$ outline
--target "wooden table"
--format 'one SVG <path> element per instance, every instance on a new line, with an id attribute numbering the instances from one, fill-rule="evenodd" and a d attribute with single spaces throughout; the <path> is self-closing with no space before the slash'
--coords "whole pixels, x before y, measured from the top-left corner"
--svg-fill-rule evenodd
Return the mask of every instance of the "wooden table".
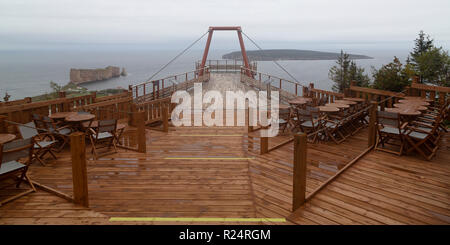
<path id="1" fill-rule="evenodd" d="M 72 128 L 74 129 L 81 130 L 82 132 L 83 128 L 82 123 L 87 121 L 92 120 L 95 118 L 95 115 L 91 114 L 80 114 L 76 113 L 76 114 L 69 116 L 65 118 L 65 121 L 72 124 Z"/>
<path id="2" fill-rule="evenodd" d="M 325 104 L 325 106 L 329 106 L 339 108 L 348 108 L 351 106 L 347 104 L 335 103 L 327 103 L 329 104 Z"/>
<path id="3" fill-rule="evenodd" d="M 125 128 L 128 125 L 125 123 L 119 123 L 118 122 L 116 130 L 117 128 L 117 130 L 121 130 Z M 97 128 L 98 126 L 98 121 L 96 120 L 97 121 L 93 121 L 90 126 L 92 128 Z M 84 122 L 83 121 L 82 126 L 86 128 L 87 127 L 89 126 L 89 122 Z"/>
<path id="4" fill-rule="evenodd" d="M 66 118 L 67 117 L 77 114 L 76 112 L 56 112 L 58 113 L 54 113 L 50 115 L 49 114 L 49 118 L 57 120 L 61 120 Z"/>
<path id="5" fill-rule="evenodd" d="M 76 114 L 66 117 L 65 120 L 68 122 L 82 122 L 91 120 L 95 118 L 95 115 L 91 114 L 80 114 L 76 113 Z"/>
<path id="6" fill-rule="evenodd" d="M 403 99 L 398 101 L 400 102 L 398 103 L 407 104 L 411 104 L 423 106 L 429 106 L 430 104 L 429 102 L 418 100 L 409 100 Z"/>
<path id="7" fill-rule="evenodd" d="M 14 140 L 17 137 L 13 134 L 0 134 L 0 144 L 4 144 Z"/>
<path id="8" fill-rule="evenodd" d="M 359 102 L 348 100 L 342 99 L 344 100 L 334 100 L 334 103 L 346 104 L 350 105 L 354 105 L 358 103 Z"/>
<path id="9" fill-rule="evenodd" d="M 290 104 L 295 105 L 303 105 L 309 102 L 312 102 L 312 99 L 310 98 L 300 97 L 298 97 L 293 99 L 287 102 Z"/>
<path id="10" fill-rule="evenodd" d="M 283 104 L 279 104 L 279 109 L 288 109 L 291 107 L 289 105 Z"/>
<path id="11" fill-rule="evenodd" d="M 410 100 L 415 100 L 429 102 L 433 102 L 433 100 L 431 99 L 421 97 L 413 96 L 406 96 L 404 97 L 403 98 L 403 99 Z"/>
<path id="12" fill-rule="evenodd" d="M 399 103 L 397 103 L 393 105 L 395 106 L 393 107 L 400 108 L 411 108 L 419 111 L 423 111 L 427 110 L 427 107 L 416 104 Z"/>
<path id="13" fill-rule="evenodd" d="M 320 112 L 339 112 L 339 108 L 332 106 L 320 106 L 318 107 Z"/>
<path id="14" fill-rule="evenodd" d="M 421 114 L 421 112 L 413 108 L 409 107 L 404 107 L 400 108 L 385 108 L 385 111 L 389 112 L 393 112 L 398 113 L 403 116 L 417 116 Z"/>
<path id="15" fill-rule="evenodd" d="M 360 98 L 346 97 L 342 99 L 356 102 L 365 102 L 366 100 L 362 98 Z"/>

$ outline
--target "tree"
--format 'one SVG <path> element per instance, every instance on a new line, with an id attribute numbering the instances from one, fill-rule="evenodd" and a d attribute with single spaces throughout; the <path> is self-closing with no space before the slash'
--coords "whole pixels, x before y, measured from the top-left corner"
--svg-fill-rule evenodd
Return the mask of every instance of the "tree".
<path id="1" fill-rule="evenodd" d="M 416 57 L 416 64 L 417 70 L 420 76 L 423 80 L 423 82 L 427 82 L 435 84 L 441 86 L 449 86 L 450 80 L 450 59 L 448 53 L 448 51 L 444 51 L 440 48 L 432 47 L 429 51 L 425 52 L 420 55 Z"/>
<path id="2" fill-rule="evenodd" d="M 350 59 L 349 60 L 349 55 L 341 50 L 341 52 L 336 61 L 336 65 L 330 68 L 328 76 L 335 83 L 332 87 L 333 91 L 339 92 L 343 92 L 345 89 L 350 87 L 350 83 L 352 80 L 356 81 L 358 86 L 368 86 L 369 81 L 369 77 L 364 73 L 364 69 L 356 65 L 356 63 Z"/>
<path id="3" fill-rule="evenodd" d="M 432 39 L 422 31 L 419 31 L 419 37 L 415 41 L 415 46 L 413 52 L 409 53 L 411 57 L 408 57 L 407 63 L 414 72 L 414 74 L 419 76 L 421 83 L 430 83 L 435 84 L 441 86 L 449 86 L 450 80 L 449 70 L 450 64 L 450 59 L 447 51 L 443 51 L 442 47 L 437 48 L 434 44 L 434 40 Z"/>
<path id="4" fill-rule="evenodd" d="M 356 65 L 357 64 L 353 61 L 352 60 L 349 69 L 349 78 L 350 82 L 352 81 L 356 81 L 356 85 L 362 87 L 368 87 L 369 85 L 370 79 L 368 75 L 366 74 L 364 74 L 365 69 Z"/>
<path id="5" fill-rule="evenodd" d="M 60 92 L 62 90 L 62 86 L 61 86 L 56 83 L 52 81 L 50 81 L 50 86 L 54 93 L 55 92 Z"/>
<path id="6" fill-rule="evenodd" d="M 405 66 L 405 69 L 397 57 L 394 57 L 393 62 L 382 66 L 379 70 L 373 69 L 373 76 L 374 80 L 373 87 L 377 89 L 386 90 L 397 92 L 400 92 L 404 90 L 404 87 L 410 84 L 408 72 Z"/>
<path id="7" fill-rule="evenodd" d="M 417 62 L 417 57 L 418 57 L 424 53 L 429 51 L 434 45 L 433 42 L 435 41 L 432 39 L 430 39 L 430 36 L 425 34 L 423 31 L 422 29 L 419 33 L 419 37 L 415 39 L 415 44 L 414 51 L 410 53 L 411 57 L 412 64 Z"/>

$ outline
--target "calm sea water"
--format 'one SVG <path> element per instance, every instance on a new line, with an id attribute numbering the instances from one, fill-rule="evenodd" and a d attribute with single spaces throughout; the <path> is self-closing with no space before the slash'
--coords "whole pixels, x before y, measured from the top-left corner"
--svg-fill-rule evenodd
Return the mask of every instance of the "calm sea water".
<path id="1" fill-rule="evenodd" d="M 163 50 L 157 51 L 153 50 L 101 51 L 54 51 L 45 50 L 40 51 L 0 51 L 0 101 L 7 91 L 15 100 L 52 91 L 49 86 L 51 80 L 62 85 L 69 83 L 70 68 L 102 68 L 110 65 L 124 67 L 128 73 L 128 76 L 115 78 L 109 80 L 82 84 L 83 86 L 91 90 L 122 87 L 127 88 L 129 84 L 136 84 L 146 80 L 176 55 L 180 51 Z M 331 90 L 332 82 L 328 77 L 328 71 L 335 64 L 335 60 L 321 60 L 319 61 L 278 61 L 281 65 L 299 81 L 306 84 L 313 81 L 316 88 Z M 391 62 L 394 56 L 398 56 L 403 63 L 408 54 L 407 50 L 376 51 L 372 50 L 352 50 L 348 53 L 368 55 L 375 59 L 356 60 L 357 64 L 365 68 L 367 73 L 371 74 L 371 66 L 378 68 L 382 65 Z M 194 63 L 202 57 L 202 50 L 194 50 L 186 53 L 168 67 L 155 78 L 161 78 L 168 75 L 190 71 L 194 69 Z M 258 62 L 258 70 L 262 72 L 292 80 L 289 76 L 272 62 Z M 222 55 L 233 50 L 212 50 L 209 55 L 208 59 L 221 59 Z"/>

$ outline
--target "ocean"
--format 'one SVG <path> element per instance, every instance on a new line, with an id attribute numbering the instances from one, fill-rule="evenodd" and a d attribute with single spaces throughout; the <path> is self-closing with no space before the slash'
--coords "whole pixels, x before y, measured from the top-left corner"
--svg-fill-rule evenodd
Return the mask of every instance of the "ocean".
<path id="1" fill-rule="evenodd" d="M 177 50 L 38 50 L 22 51 L 0 51 L 0 100 L 2 100 L 6 92 L 11 95 L 10 100 L 20 99 L 25 97 L 39 95 L 50 91 L 50 80 L 62 85 L 69 83 L 70 68 L 103 68 L 110 65 L 126 68 L 128 75 L 102 81 L 81 84 L 90 90 L 99 90 L 109 88 L 127 88 L 129 84 L 135 84 L 145 81 L 181 51 Z M 300 82 L 304 84 L 314 82 L 316 88 L 330 90 L 333 83 L 328 77 L 328 71 L 335 64 L 335 60 L 309 60 L 307 61 L 278 61 L 284 68 Z M 371 77 L 372 66 L 377 68 L 392 61 L 394 56 L 398 56 L 403 64 L 408 54 L 408 50 L 345 50 L 349 53 L 367 55 L 374 59 L 355 60 L 357 64 L 364 68 Z M 195 62 L 201 59 L 203 50 L 189 50 L 154 78 L 162 78 L 168 75 L 182 73 L 194 70 Z M 258 66 L 258 71 L 291 80 L 290 76 L 270 61 L 259 61 Z M 221 59 L 221 55 L 236 50 L 211 50 L 207 59 Z M 340 50 L 330 50 L 334 52 L 340 52 Z M 320 51 L 331 51 L 329 50 L 316 50 Z"/>

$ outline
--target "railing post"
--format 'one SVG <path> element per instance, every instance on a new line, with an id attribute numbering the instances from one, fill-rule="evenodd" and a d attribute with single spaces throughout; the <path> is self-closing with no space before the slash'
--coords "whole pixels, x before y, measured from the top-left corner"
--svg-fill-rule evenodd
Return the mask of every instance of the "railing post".
<path id="1" fill-rule="evenodd" d="M 373 147 L 371 146 L 375 145 L 376 139 L 376 115 L 378 108 L 378 103 L 374 101 L 372 101 L 369 115 L 369 122 L 368 142 L 368 147 Z"/>
<path id="2" fill-rule="evenodd" d="M 294 136 L 294 152 L 293 175 L 293 198 L 292 211 L 294 211 L 300 207 L 305 202 L 306 194 L 306 184 L 307 162 L 307 136 L 305 133 L 301 133 Z"/>
<path id="3" fill-rule="evenodd" d="M 261 155 L 267 153 L 268 151 L 268 137 L 265 137 L 261 136 L 260 139 L 260 153 Z"/>
<path id="4" fill-rule="evenodd" d="M 168 132 L 169 131 L 168 114 L 168 106 L 170 105 L 167 105 L 163 104 L 162 107 L 162 116 L 163 126 L 163 130 L 164 132 Z"/>
<path id="5" fill-rule="evenodd" d="M 132 126 L 136 126 L 135 115 L 135 114 L 137 111 L 137 107 L 135 103 L 131 103 L 130 106 L 131 116 L 129 118 L 129 125 Z"/>
<path id="6" fill-rule="evenodd" d="M 81 132 L 75 132 L 70 135 L 71 157 L 72 164 L 73 194 L 74 203 L 79 204 L 86 207 L 89 207 L 88 188 L 87 172 L 86 163 L 85 140 L 85 134 Z"/>
<path id="7" fill-rule="evenodd" d="M 146 141 L 145 122 L 145 118 L 144 111 L 142 111 L 134 113 L 135 118 L 135 122 L 137 126 L 137 132 L 138 148 L 138 152 L 145 153 L 146 153 Z"/>
<path id="8" fill-rule="evenodd" d="M 7 126 L 5 121 L 7 118 L 7 116 L 1 115 L 0 116 L 0 133 L 7 133 Z"/>
<path id="9" fill-rule="evenodd" d="M 308 87 L 304 86 L 302 86 L 302 96 L 305 97 L 309 97 L 308 91 Z"/>
<path id="10" fill-rule="evenodd" d="M 253 130 L 252 122 L 253 122 L 251 110 L 248 106 L 246 109 L 247 127 L 247 141 L 248 139 L 247 151 L 250 151 L 250 149 L 254 150 L 253 137 L 249 134 L 254 131 Z"/>
<path id="11" fill-rule="evenodd" d="M 91 102 L 89 103 L 95 103 L 96 99 L 96 93 L 98 92 L 94 91 L 90 93 L 91 97 Z"/>

